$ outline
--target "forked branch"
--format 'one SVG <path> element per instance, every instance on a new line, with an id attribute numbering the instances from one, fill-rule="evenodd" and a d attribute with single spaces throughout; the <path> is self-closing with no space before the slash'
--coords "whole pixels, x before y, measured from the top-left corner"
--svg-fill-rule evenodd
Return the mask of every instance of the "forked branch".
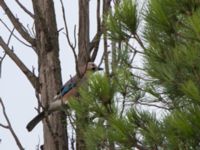
<path id="1" fill-rule="evenodd" d="M 74 44 L 72 44 L 72 43 L 69 36 L 68 28 L 66 18 L 64 5 L 62 0 L 60 0 L 61 5 L 62 9 L 63 18 L 65 29 L 65 33 L 67 40 L 68 43 L 73 53 L 75 60 L 76 68 L 76 72 L 80 78 L 80 76 L 81 76 L 79 71 L 78 64 L 78 57 L 75 50 L 76 48 L 76 26 L 74 26 Z"/>
<path id="2" fill-rule="evenodd" d="M 30 17 L 34 19 L 34 15 L 25 7 L 21 4 L 22 3 L 18 1 L 20 0 L 15 0 L 16 2 L 20 7 L 21 9 L 22 7 L 23 11 L 27 13 Z"/>
<path id="3" fill-rule="evenodd" d="M 29 80 L 34 88 L 38 91 L 39 91 L 39 84 L 38 77 L 35 76 L 26 66 L 18 57 L 13 51 L 13 49 L 10 49 L 3 39 L 2 38 L 0 35 L 0 45 L 4 50 L 6 54 L 10 57 L 21 70 L 26 76 Z"/>
<path id="4" fill-rule="evenodd" d="M 14 130 L 13 129 L 13 128 L 7 115 L 4 104 L 1 98 L 0 99 L 0 103 L 2 108 L 3 114 L 5 118 L 7 125 L 0 124 L 0 126 L 4 128 L 9 130 L 11 133 L 17 145 L 20 150 L 24 150 L 24 149 L 21 143 Z"/>
<path id="5" fill-rule="evenodd" d="M 27 42 L 31 43 L 31 44 L 34 48 L 35 44 L 35 39 L 31 37 L 27 30 L 25 28 L 19 21 L 19 19 L 15 17 L 9 8 L 4 1 L 5 0 L 0 0 L 0 5 L 5 12 L 8 17 L 16 29 Z"/>
<path id="6" fill-rule="evenodd" d="M 0 56 L 0 79 L 1 77 L 2 69 L 2 65 L 4 58 L 5 60 L 6 54 L 5 52 L 4 54 L 1 58 Z M 12 30 L 8 40 L 7 45 L 9 45 L 11 39 L 14 31 L 15 29 L 14 27 L 13 30 Z"/>

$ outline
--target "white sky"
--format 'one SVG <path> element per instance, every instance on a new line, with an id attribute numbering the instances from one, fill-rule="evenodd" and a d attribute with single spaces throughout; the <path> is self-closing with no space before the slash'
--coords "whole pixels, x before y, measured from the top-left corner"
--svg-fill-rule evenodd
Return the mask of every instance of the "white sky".
<path id="1" fill-rule="evenodd" d="M 7 55 L 4 61 L 3 60 L 2 77 L 0 80 L 0 96 L 3 100 L 6 107 L 6 110 L 15 131 L 25 149 L 30 150 L 35 150 L 38 143 L 43 144 L 42 126 L 41 122 L 32 132 L 27 132 L 26 125 L 37 113 L 34 108 L 37 106 L 37 101 L 35 97 L 34 90 L 29 82 L 8 56 Z M 60 33 L 60 56 L 62 68 L 62 72 L 63 82 L 67 81 L 71 75 L 75 73 L 74 65 L 74 61 L 73 54 L 66 41 L 64 34 Z M 14 51 L 23 61 L 31 70 L 33 65 L 35 67 L 37 72 L 37 58 L 33 51 L 20 43 L 13 37 L 11 41 L 10 46 L 14 46 Z M 63 0 L 66 8 L 67 17 L 68 25 L 69 32 L 73 35 L 74 26 L 78 21 L 78 0 Z M 2 140 L 0 144 L 0 150 L 16 150 L 18 149 L 12 136 L 9 131 L 0 127 L 0 139 Z M 20 20 L 26 27 L 28 23 L 31 28 L 32 26 L 32 21 L 29 16 L 24 13 L 17 5 L 14 0 L 6 0 L 6 2 L 12 11 Z M 96 30 L 95 19 L 96 3 L 94 0 L 89 2 L 91 5 L 90 10 L 91 24 L 90 26 L 91 30 L 90 34 L 92 38 Z M 63 27 L 62 15 L 61 8 L 59 0 L 55 1 L 55 5 L 57 17 L 57 21 L 58 29 Z M 6 40 L 8 39 L 9 33 L 0 22 L 0 35 Z M 12 26 L 4 13 L 0 7 L 0 19 L 7 23 L 12 30 Z M 31 0 L 26 0 L 22 2 L 22 0 L 21 1 L 28 9 L 32 11 Z M 4 118 L 2 114 L 2 108 L 0 108 L 0 123 L 6 124 Z M 2 50 L 0 46 L 0 56 L 2 56 Z M 99 60 L 95 61 L 99 63 Z M 17 34 L 17 32 L 14 33 Z"/>

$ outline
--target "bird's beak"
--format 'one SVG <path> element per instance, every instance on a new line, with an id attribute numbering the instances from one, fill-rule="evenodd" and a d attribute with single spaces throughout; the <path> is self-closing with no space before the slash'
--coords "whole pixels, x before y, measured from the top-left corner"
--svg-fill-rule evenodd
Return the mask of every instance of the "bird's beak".
<path id="1" fill-rule="evenodd" d="M 103 70 L 103 68 L 99 67 L 96 69 L 99 71 Z"/>

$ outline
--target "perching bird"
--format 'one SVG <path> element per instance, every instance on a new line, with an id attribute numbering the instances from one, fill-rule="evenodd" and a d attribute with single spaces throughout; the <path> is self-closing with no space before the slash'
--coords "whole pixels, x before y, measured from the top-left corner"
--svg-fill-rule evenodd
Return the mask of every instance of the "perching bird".
<path id="1" fill-rule="evenodd" d="M 85 75 L 79 80 L 78 76 L 76 75 L 73 77 L 68 81 L 64 84 L 59 93 L 54 98 L 55 101 L 51 103 L 50 104 L 47 110 L 45 110 L 40 113 L 29 122 L 26 127 L 28 131 L 30 131 L 42 120 L 53 112 L 60 109 L 65 104 L 67 104 L 68 100 L 71 96 L 75 96 L 78 94 L 77 89 L 86 79 L 89 72 L 93 72 L 98 71 L 103 69 L 98 67 L 92 62 L 87 62 L 89 63 L 85 66 L 82 66 L 80 69 L 80 73 Z"/>

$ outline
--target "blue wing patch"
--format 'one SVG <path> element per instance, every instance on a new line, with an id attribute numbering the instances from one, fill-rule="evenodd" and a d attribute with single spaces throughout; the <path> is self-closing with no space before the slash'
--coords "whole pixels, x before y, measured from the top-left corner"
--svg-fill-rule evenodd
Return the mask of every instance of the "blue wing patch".
<path id="1" fill-rule="evenodd" d="M 76 84 L 71 82 L 71 83 L 68 84 L 62 87 L 61 92 L 61 96 L 63 96 L 67 93 L 73 88 L 77 85 Z"/>

